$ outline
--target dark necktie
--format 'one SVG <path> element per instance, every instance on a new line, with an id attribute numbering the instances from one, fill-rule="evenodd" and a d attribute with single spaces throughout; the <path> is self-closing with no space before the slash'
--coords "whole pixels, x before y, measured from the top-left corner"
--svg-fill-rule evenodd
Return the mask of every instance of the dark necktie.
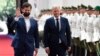
<path id="1" fill-rule="evenodd" d="M 57 30 L 59 33 L 59 19 L 56 19 L 56 24 Z M 59 43 L 61 43 L 62 42 L 60 36 L 59 39 Z"/>
<path id="2" fill-rule="evenodd" d="M 58 32 L 59 30 L 59 19 L 56 19 L 56 25 Z"/>

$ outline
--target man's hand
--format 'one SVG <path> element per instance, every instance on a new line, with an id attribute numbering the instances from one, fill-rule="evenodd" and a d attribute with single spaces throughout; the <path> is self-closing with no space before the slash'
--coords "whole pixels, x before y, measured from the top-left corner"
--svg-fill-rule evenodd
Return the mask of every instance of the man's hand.
<path id="1" fill-rule="evenodd" d="M 35 48 L 34 55 L 35 56 L 37 56 L 38 50 L 38 48 Z"/>
<path id="2" fill-rule="evenodd" d="M 16 11 L 16 17 L 19 17 L 21 15 L 20 8 L 17 8 Z"/>
<path id="3" fill-rule="evenodd" d="M 68 47 L 68 50 L 66 51 L 70 52 L 71 51 L 71 47 Z"/>
<path id="4" fill-rule="evenodd" d="M 46 47 L 45 50 L 48 55 L 50 52 L 50 51 L 49 47 Z"/>
<path id="5" fill-rule="evenodd" d="M 19 18 L 20 14 L 21 16 L 20 9 L 21 8 L 17 8 L 16 11 L 16 17 L 14 18 L 16 22 L 17 20 L 18 22 Z"/>

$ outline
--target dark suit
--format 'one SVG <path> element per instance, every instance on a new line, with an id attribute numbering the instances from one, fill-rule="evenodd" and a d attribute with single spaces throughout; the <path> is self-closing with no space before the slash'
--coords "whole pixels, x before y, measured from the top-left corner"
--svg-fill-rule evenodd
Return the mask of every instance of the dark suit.
<path id="1" fill-rule="evenodd" d="M 11 26 L 16 29 L 16 32 L 14 40 L 13 39 L 12 45 L 14 48 L 15 54 L 13 55 L 18 56 L 25 56 L 23 55 L 28 56 L 33 56 L 34 48 L 39 48 L 39 43 L 38 32 L 38 28 L 37 21 L 32 18 L 30 20 L 30 25 L 31 25 L 29 30 L 27 33 L 25 22 L 23 17 L 20 17 L 18 21 L 14 21 Z"/>
<path id="2" fill-rule="evenodd" d="M 54 17 L 52 17 L 47 20 L 46 21 L 44 29 L 44 43 L 45 47 L 49 47 L 50 48 L 50 52 L 49 56 L 57 56 L 55 55 L 61 56 L 65 56 L 65 51 L 66 53 L 67 47 L 71 46 L 70 45 L 71 39 L 71 34 L 69 24 L 67 19 L 63 17 L 60 17 L 61 29 L 58 31 L 56 26 L 55 25 Z M 59 37 L 61 39 L 61 43 L 59 43 Z"/>

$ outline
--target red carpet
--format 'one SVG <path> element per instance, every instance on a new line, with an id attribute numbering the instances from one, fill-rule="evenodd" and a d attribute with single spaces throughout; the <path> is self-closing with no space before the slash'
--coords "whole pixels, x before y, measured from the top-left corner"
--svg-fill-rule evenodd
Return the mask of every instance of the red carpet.
<path id="1" fill-rule="evenodd" d="M 8 38 L 8 36 L 0 36 L 0 56 L 14 56 L 13 53 L 13 48 L 11 46 L 12 39 Z"/>

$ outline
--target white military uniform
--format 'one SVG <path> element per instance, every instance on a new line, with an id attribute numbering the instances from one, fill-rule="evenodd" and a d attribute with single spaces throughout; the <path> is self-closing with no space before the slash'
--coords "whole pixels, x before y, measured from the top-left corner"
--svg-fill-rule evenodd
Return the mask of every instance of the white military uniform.
<path id="1" fill-rule="evenodd" d="M 76 19 L 77 21 L 76 15 L 72 14 L 70 15 L 71 19 L 71 27 L 72 37 L 76 37 Z"/>
<path id="2" fill-rule="evenodd" d="M 51 17 L 51 15 L 45 14 L 43 15 L 42 15 L 38 21 L 38 24 L 39 28 L 38 26 L 39 31 L 43 31 L 44 30 L 44 26 L 47 19 Z"/>
<path id="3" fill-rule="evenodd" d="M 100 37 L 100 16 L 99 18 L 100 15 L 94 18 L 95 19 L 93 23 L 94 34 L 92 35 L 94 36 L 92 41 L 94 42 L 99 41 Z"/>
<path id="4" fill-rule="evenodd" d="M 76 23 L 76 32 L 75 37 L 81 37 L 81 24 L 82 14 L 76 14 L 77 17 L 75 18 L 77 18 Z"/>
<path id="5" fill-rule="evenodd" d="M 70 27 L 71 27 L 72 23 L 72 15 L 71 14 L 67 14 L 66 18 L 68 19 Z"/>
<path id="6" fill-rule="evenodd" d="M 92 42 L 93 36 L 93 24 L 94 18 L 92 16 L 88 16 L 87 20 L 87 24 L 86 29 L 87 32 L 86 35 L 87 33 L 86 42 Z"/>
<path id="7" fill-rule="evenodd" d="M 60 16 L 65 17 L 68 15 L 65 13 L 64 13 Z"/>
<path id="8" fill-rule="evenodd" d="M 69 24 L 71 29 L 72 35 L 71 36 L 73 40 L 73 34 L 74 36 L 72 29 L 72 19 L 73 15 L 71 14 L 67 14 L 65 13 L 61 16 L 64 17 L 67 19 L 68 19 Z"/>
<path id="9" fill-rule="evenodd" d="M 86 12 L 83 16 L 82 14 L 81 21 L 81 38 L 80 39 L 81 41 L 86 39 L 87 38 L 86 34 L 86 30 L 87 22 L 88 14 Z"/>
<path id="10" fill-rule="evenodd" d="M 69 24 L 71 27 L 72 21 L 71 23 L 72 17 L 72 15 L 70 14 L 63 14 L 62 17 L 66 17 L 64 18 L 68 19 Z"/>

